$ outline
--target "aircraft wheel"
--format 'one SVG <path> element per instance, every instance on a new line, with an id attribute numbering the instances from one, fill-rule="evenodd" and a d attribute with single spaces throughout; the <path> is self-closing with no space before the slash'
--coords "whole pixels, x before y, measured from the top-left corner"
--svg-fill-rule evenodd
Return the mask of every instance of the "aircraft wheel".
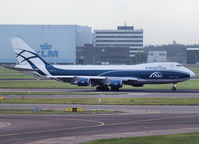
<path id="1" fill-rule="evenodd" d="M 99 87 L 96 87 L 97 92 L 98 91 L 101 91 L 101 87 L 97 86 Z"/>
<path id="2" fill-rule="evenodd" d="M 99 91 L 109 91 L 109 88 L 107 87 L 101 87 L 100 86 L 96 87 L 96 90 Z"/>
<path id="3" fill-rule="evenodd" d="M 119 91 L 119 87 L 111 87 L 111 91 Z"/>
<path id="4" fill-rule="evenodd" d="M 109 87 L 105 86 L 107 87 L 104 87 L 104 91 L 109 91 Z"/>
<path id="5" fill-rule="evenodd" d="M 176 91 L 176 87 L 172 87 L 172 91 L 175 92 Z"/>

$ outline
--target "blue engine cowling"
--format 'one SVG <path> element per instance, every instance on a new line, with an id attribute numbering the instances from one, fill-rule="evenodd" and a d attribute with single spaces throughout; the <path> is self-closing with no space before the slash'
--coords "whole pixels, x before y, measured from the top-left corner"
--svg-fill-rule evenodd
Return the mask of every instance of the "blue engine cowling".
<path id="1" fill-rule="evenodd" d="M 90 84 L 90 79 L 86 78 L 81 78 L 77 80 L 77 85 L 80 86 L 89 86 Z"/>
<path id="2" fill-rule="evenodd" d="M 123 81 L 121 80 L 111 80 L 110 82 L 110 86 L 113 87 L 119 87 L 117 88 L 123 87 Z"/>

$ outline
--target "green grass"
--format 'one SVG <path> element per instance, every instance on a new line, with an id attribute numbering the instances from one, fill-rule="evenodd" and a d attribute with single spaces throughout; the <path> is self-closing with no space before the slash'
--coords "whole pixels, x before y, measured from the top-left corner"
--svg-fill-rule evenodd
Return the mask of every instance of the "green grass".
<path id="1" fill-rule="evenodd" d="M 20 104 L 73 104 L 92 105 L 199 105 L 199 98 L 101 98 L 101 102 L 99 104 L 99 98 L 26 98 L 22 101 L 19 99 L 7 99 L 0 101 L 0 103 Z"/>
<path id="2" fill-rule="evenodd" d="M 52 80 L 44 80 L 40 81 L 36 80 L 33 80 L 29 81 L 0 81 L 0 88 L 78 88 L 78 86 L 69 84 L 68 83 L 64 83 Z M 84 88 L 86 87 L 82 87 L 80 88 Z"/>
<path id="3" fill-rule="evenodd" d="M 126 93 L 114 93 L 112 92 L 108 93 L 104 93 L 98 92 L 94 93 L 78 92 L 74 93 L 70 92 L 72 93 L 62 92 L 30 92 L 26 91 L 28 92 L 0 92 L 0 95 L 117 95 L 128 94 Z"/>
<path id="4" fill-rule="evenodd" d="M 152 136 L 136 137 L 122 138 L 108 139 L 104 139 L 91 142 L 84 143 L 86 144 L 199 144 L 199 133 L 184 133 L 186 134 L 182 134 L 166 135 Z"/>
<path id="5" fill-rule="evenodd" d="M 18 79 L 23 78 L 36 78 L 34 76 L 22 73 L 12 70 L 0 67 L 0 79 L 9 79 L 10 77 L 10 79 L 14 78 L 15 79 L 20 78 Z"/>
<path id="6" fill-rule="evenodd" d="M 190 80 L 178 83 L 177 85 L 177 89 L 191 89 L 189 90 L 194 89 L 199 89 L 199 80 L 197 79 L 193 79 L 195 80 Z M 124 88 L 137 89 L 166 89 L 170 90 L 172 86 L 172 84 L 148 84 L 144 85 L 144 87 L 136 87 L 128 86 L 124 86 Z"/>
<path id="7" fill-rule="evenodd" d="M 118 111 L 112 111 L 96 110 L 86 110 L 83 112 L 67 112 L 64 110 L 59 110 L 51 111 L 50 109 L 48 110 L 41 110 L 41 112 L 34 112 L 34 110 L 28 109 L 0 109 L 0 114 L 106 114 L 117 113 L 121 113 Z"/>

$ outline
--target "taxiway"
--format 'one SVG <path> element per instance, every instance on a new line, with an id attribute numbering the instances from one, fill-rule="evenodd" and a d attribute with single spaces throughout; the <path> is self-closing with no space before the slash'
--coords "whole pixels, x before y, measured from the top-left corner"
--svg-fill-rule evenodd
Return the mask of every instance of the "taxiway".
<path id="1" fill-rule="evenodd" d="M 195 131 L 199 131 L 199 114 L 136 114 L 115 114 L 113 115 L 102 114 L 98 115 L 52 115 L 50 116 L 46 115 L 44 116 L 40 115 L 36 116 L 32 115 L 0 115 L 0 120 L 6 122 L 12 123 L 12 125 L 5 127 L 0 128 L 0 137 L 1 143 L 6 144 L 14 143 L 16 144 L 35 143 L 33 144 L 50 143 L 54 143 L 50 138 L 56 138 L 56 143 L 61 144 L 65 143 L 68 144 L 72 143 L 75 144 L 80 142 L 78 141 L 84 142 L 88 140 L 92 140 L 92 136 L 95 139 L 102 138 L 103 135 L 109 135 L 109 137 L 117 137 L 118 135 L 125 136 L 126 133 L 128 137 L 129 136 L 135 136 L 145 132 L 145 135 L 163 134 L 175 132 L 176 133 Z M 64 137 L 64 142 L 63 138 L 62 139 L 56 137 Z M 68 141 L 72 139 L 70 138 L 73 137 L 73 141 Z"/>
<path id="2" fill-rule="evenodd" d="M 157 90 L 141 89 L 137 90 L 127 89 L 122 89 L 118 92 L 114 92 L 110 91 L 106 92 L 105 91 L 99 92 L 97 92 L 93 89 L 76 89 L 78 88 L 70 89 L 14 89 L 0 88 L 0 91 L 3 92 L 26 92 L 30 94 L 26 95 L 0 95 L 8 98 L 20 98 L 20 96 L 24 96 L 26 98 L 132 98 L 158 98 L 199 98 L 199 90 L 177 90 L 176 92 L 172 92 L 169 90 Z M 59 93 L 61 94 L 59 95 L 31 95 L 31 92 L 54 92 Z M 76 93 L 75 95 L 71 94 L 64 94 L 62 95 L 61 93 Z M 85 93 L 88 95 L 83 94 L 83 95 L 80 93 Z M 98 94 L 96 95 L 92 94 L 94 93 Z M 91 95 L 88 94 L 90 93 Z"/>

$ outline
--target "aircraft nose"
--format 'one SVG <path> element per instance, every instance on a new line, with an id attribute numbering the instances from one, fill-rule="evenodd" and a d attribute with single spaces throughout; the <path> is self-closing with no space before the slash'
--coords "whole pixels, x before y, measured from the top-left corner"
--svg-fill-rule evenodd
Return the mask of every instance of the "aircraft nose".
<path id="1" fill-rule="evenodd" d="M 194 77 L 195 75 L 195 73 L 191 71 L 190 72 L 190 78 Z"/>

